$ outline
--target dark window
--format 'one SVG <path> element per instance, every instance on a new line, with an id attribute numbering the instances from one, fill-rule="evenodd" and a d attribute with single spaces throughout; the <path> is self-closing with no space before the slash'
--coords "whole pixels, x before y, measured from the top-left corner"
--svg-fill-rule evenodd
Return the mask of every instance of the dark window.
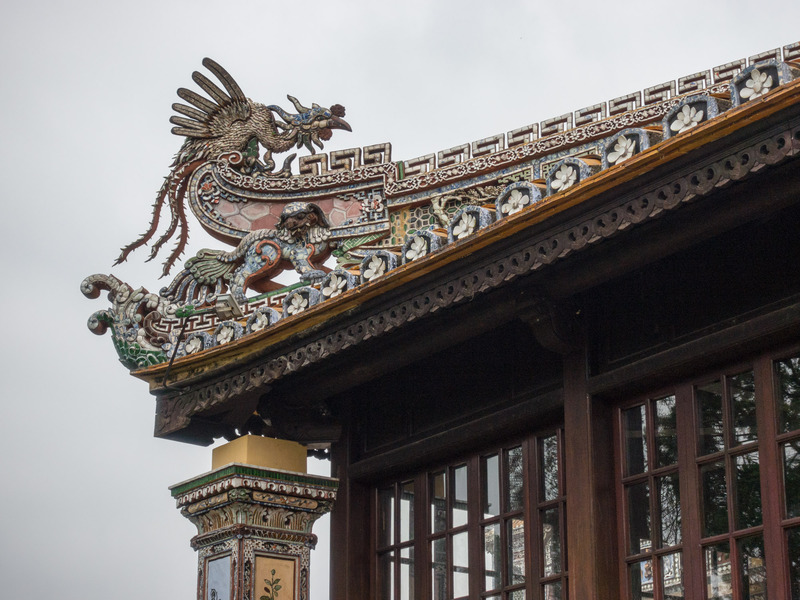
<path id="1" fill-rule="evenodd" d="M 438 600 L 475 599 L 500 600 L 524 600 L 528 598 L 567 599 L 567 580 L 565 534 L 565 504 L 562 433 L 556 431 L 499 447 L 376 488 L 374 497 L 375 533 L 375 576 L 377 595 L 381 600 L 412 600 L 416 597 Z"/>
<path id="2" fill-rule="evenodd" d="M 618 414 L 618 491 L 622 509 L 619 534 L 624 558 L 623 588 L 627 598 L 662 600 L 697 596 L 709 600 L 765 600 L 769 588 L 792 600 L 800 600 L 800 429 L 800 353 L 787 356 L 763 356 L 749 365 L 716 373 L 705 378 L 676 385 L 671 391 L 620 406 Z"/>

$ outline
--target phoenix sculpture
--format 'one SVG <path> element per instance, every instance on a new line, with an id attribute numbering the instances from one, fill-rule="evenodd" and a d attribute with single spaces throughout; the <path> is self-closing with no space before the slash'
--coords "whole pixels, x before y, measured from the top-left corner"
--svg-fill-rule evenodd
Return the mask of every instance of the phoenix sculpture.
<path id="1" fill-rule="evenodd" d="M 149 228 L 135 241 L 123 247 L 115 265 L 125 261 L 131 252 L 149 242 L 156 234 L 164 204 L 169 207 L 170 222 L 163 234 L 153 243 L 148 261 L 154 259 L 164 245 L 177 234 L 176 244 L 164 262 L 162 276 L 166 276 L 184 251 L 188 238 L 188 226 L 185 210 L 185 195 L 191 175 L 203 164 L 225 153 L 238 152 L 243 155 L 243 168 L 249 172 L 271 177 L 290 177 L 290 165 L 296 154 L 288 155 L 280 171 L 274 173 L 275 163 L 272 155 L 304 147 L 314 154 L 314 146 L 323 149 L 323 141 L 331 138 L 333 129 L 352 130 L 344 119 L 345 109 L 339 103 L 327 108 L 314 104 L 310 108 L 303 106 L 295 97 L 287 96 L 298 112 L 290 113 L 276 105 L 264 105 L 247 98 L 229 73 L 213 60 L 206 58 L 201 62 L 218 80 L 224 89 L 196 70 L 191 77 L 208 95 L 210 99 L 186 88 L 178 88 L 177 95 L 189 104 L 173 103 L 172 108 L 178 114 L 170 118 L 173 134 L 186 137 L 171 166 L 171 170 L 157 194 Z M 262 161 L 258 157 L 260 147 L 266 149 Z"/>

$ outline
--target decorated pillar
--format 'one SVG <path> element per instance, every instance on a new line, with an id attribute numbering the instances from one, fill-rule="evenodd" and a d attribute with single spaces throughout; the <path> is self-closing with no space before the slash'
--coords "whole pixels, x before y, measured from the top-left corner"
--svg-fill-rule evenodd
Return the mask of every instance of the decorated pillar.
<path id="1" fill-rule="evenodd" d="M 306 474 L 306 448 L 294 442 L 254 436 L 245 436 L 213 450 L 212 471 L 170 488 L 182 514 L 196 525 L 198 533 L 190 542 L 198 554 L 198 600 L 309 600 L 310 554 L 318 539 L 312 532 L 313 523 L 330 510 L 336 497 L 339 480 Z"/>

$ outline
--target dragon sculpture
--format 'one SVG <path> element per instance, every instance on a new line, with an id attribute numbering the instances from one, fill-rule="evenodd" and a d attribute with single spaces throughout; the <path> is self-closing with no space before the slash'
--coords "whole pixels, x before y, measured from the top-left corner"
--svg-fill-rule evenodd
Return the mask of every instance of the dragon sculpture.
<path id="1" fill-rule="evenodd" d="M 167 203 L 170 213 L 170 222 L 166 230 L 153 245 L 148 260 L 154 259 L 162 248 L 177 232 L 178 238 L 174 248 L 163 264 L 162 276 L 166 276 L 184 251 L 188 238 L 188 226 L 185 212 L 184 199 L 190 177 L 204 163 L 228 152 L 241 152 L 244 156 L 244 169 L 271 177 L 290 177 L 290 164 L 296 155 L 292 154 L 285 161 L 282 170 L 274 174 L 275 164 L 271 155 L 288 151 L 291 147 L 306 148 L 314 155 L 314 145 L 323 149 L 323 141 L 331 138 L 333 129 L 352 130 L 344 119 L 345 108 L 337 104 L 327 108 L 312 103 L 312 108 L 304 107 L 295 97 L 287 96 L 299 113 L 292 114 L 275 105 L 264 106 L 247 98 L 228 72 L 213 60 L 205 58 L 202 63 L 222 84 L 224 91 L 203 74 L 196 71 L 192 74 L 193 80 L 210 96 L 211 100 L 185 88 L 177 89 L 178 96 L 193 106 L 174 102 L 171 108 L 182 116 L 171 116 L 172 134 L 187 137 L 176 155 L 170 171 L 158 193 L 153 208 L 150 226 L 138 239 L 124 247 L 114 265 L 124 262 L 130 253 L 150 241 L 157 231 L 163 205 Z M 258 159 L 258 150 L 261 145 L 266 149 L 262 163 Z"/>
<path id="2" fill-rule="evenodd" d="M 245 291 L 252 288 L 262 293 L 282 286 L 269 280 L 270 276 L 283 269 L 282 263 L 289 263 L 301 276 L 301 280 L 307 283 L 313 283 L 323 278 L 326 274 L 321 264 L 330 254 L 329 238 L 330 234 L 328 221 L 319 207 L 314 204 L 302 202 L 294 202 L 287 205 L 282 212 L 276 230 L 264 229 L 254 231 L 243 238 L 237 248 L 229 252 L 205 249 L 186 262 L 184 270 L 166 287 L 161 290 L 161 296 L 172 302 L 198 305 L 212 302 L 217 295 L 228 289 L 239 302 L 246 302 Z"/>

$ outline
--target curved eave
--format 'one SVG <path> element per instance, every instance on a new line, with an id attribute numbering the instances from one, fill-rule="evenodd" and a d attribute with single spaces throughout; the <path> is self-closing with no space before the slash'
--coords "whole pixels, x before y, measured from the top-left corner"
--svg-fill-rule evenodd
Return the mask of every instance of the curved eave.
<path id="1" fill-rule="evenodd" d="M 288 347 L 335 318 L 357 313 L 360 305 L 436 273 L 454 263 L 526 230 L 535 230 L 552 222 L 565 214 L 579 212 L 599 196 L 623 186 L 627 188 L 655 170 L 667 171 L 698 150 L 721 141 L 741 130 L 763 121 L 800 101 L 800 79 L 782 86 L 765 96 L 728 111 L 686 133 L 678 135 L 649 148 L 625 162 L 600 172 L 575 187 L 546 198 L 535 205 L 491 225 L 422 259 L 405 264 L 391 271 L 379 280 L 362 285 L 339 296 L 311 307 L 300 315 L 282 320 L 266 329 L 246 336 L 234 342 L 175 360 L 171 367 L 164 364 L 133 371 L 133 375 L 148 382 L 153 393 L 165 390 L 164 379 L 169 368 L 168 386 L 182 387 L 211 379 L 229 369 L 232 364 L 246 364 L 270 353 L 277 346 Z"/>

